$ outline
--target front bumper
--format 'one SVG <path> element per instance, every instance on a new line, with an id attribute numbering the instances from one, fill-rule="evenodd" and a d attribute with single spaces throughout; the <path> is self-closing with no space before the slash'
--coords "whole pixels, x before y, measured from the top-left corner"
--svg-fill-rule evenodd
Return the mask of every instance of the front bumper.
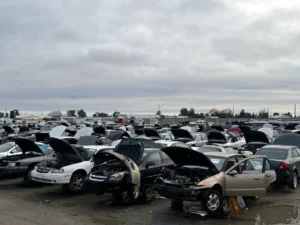
<path id="1" fill-rule="evenodd" d="M 101 192 L 104 193 L 111 193 L 122 192 L 127 191 L 130 185 L 123 181 L 109 181 L 111 180 L 98 181 L 87 179 L 85 182 L 86 190 L 89 192 L 93 193 L 97 193 Z"/>
<path id="2" fill-rule="evenodd" d="M 71 174 L 69 173 L 50 173 L 52 172 L 44 173 L 40 173 L 35 170 L 34 169 L 31 173 L 32 180 L 36 181 L 37 182 L 53 184 L 69 184 L 70 182 Z"/>

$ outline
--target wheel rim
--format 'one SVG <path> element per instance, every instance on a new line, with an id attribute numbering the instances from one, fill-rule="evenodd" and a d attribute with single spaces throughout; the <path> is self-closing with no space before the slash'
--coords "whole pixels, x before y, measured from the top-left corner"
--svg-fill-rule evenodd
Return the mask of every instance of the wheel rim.
<path id="1" fill-rule="evenodd" d="M 136 199 L 138 198 L 139 194 L 139 187 L 138 186 L 134 186 L 133 191 L 133 198 Z"/>
<path id="2" fill-rule="evenodd" d="M 298 183 L 297 179 L 297 176 L 295 174 L 293 177 L 293 186 L 296 187 L 297 187 L 297 181 Z"/>
<path id="3" fill-rule="evenodd" d="M 83 185 L 83 178 L 81 177 L 76 176 L 73 180 L 73 187 L 78 190 L 79 189 L 81 189 Z"/>
<path id="4" fill-rule="evenodd" d="M 211 196 L 210 194 L 207 202 L 207 206 L 210 211 L 214 211 L 218 209 L 220 205 L 220 197 L 219 199 L 218 195 L 214 194 L 211 194 Z"/>

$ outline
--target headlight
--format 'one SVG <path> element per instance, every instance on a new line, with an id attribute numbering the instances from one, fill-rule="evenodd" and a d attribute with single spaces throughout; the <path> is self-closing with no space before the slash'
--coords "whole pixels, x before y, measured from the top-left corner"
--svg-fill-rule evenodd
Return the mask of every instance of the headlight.
<path id="1" fill-rule="evenodd" d="M 63 173 L 64 171 L 64 169 L 53 169 L 52 168 L 51 173 Z"/>
<path id="2" fill-rule="evenodd" d="M 120 173 L 116 173 L 110 176 L 110 180 L 122 180 L 123 176 L 124 178 L 125 172 L 118 172 Z"/>
<path id="3" fill-rule="evenodd" d="M 16 165 L 16 163 L 12 162 L 13 163 L 9 163 L 8 166 L 9 167 L 15 167 Z"/>

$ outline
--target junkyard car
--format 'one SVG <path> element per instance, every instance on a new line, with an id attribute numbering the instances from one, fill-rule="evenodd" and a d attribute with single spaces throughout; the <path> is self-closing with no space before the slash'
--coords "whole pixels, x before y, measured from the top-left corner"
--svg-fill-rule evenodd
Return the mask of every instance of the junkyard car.
<path id="1" fill-rule="evenodd" d="M 22 154 L 18 155 L 8 156 L 0 160 L 0 172 L 2 173 L 15 174 L 24 175 L 24 181 L 29 183 L 32 182 L 31 176 L 31 172 L 34 168 L 35 165 L 41 162 L 46 161 L 51 161 L 55 159 L 53 155 L 53 149 L 46 144 L 37 142 L 36 143 L 28 139 L 22 138 L 15 138 L 14 141 L 22 151 Z"/>
<path id="2" fill-rule="evenodd" d="M 10 156 L 19 155 L 23 154 L 22 153 L 22 150 L 13 142 L 6 142 L 8 143 L 1 144 L 0 147 L 0 159 L 3 158 Z"/>
<path id="3" fill-rule="evenodd" d="M 97 152 L 93 157 L 94 167 L 88 176 L 87 183 L 87 188 L 91 191 L 98 194 L 107 193 L 112 193 L 115 197 L 116 200 L 120 200 L 124 202 L 133 201 L 137 200 L 141 196 L 148 201 L 153 198 L 152 189 L 155 179 L 159 176 L 163 167 L 167 167 L 173 164 L 173 163 L 164 153 L 159 150 L 146 150 L 139 140 L 127 138 L 121 141 L 119 145 L 115 148 L 114 152 Z"/>
<path id="4" fill-rule="evenodd" d="M 173 168 L 164 171 L 161 177 L 157 178 L 155 187 L 160 195 L 164 196 L 173 200 L 173 204 L 180 205 L 184 201 L 195 201 L 200 202 L 204 210 L 209 214 L 213 216 L 220 216 L 224 214 L 227 209 L 227 200 L 223 201 L 224 197 L 233 196 L 261 196 L 265 195 L 270 184 L 276 180 L 276 175 L 274 170 L 270 170 L 270 166 L 267 158 L 263 156 L 251 156 L 237 162 L 233 158 L 231 166 L 223 165 L 220 158 L 214 158 L 210 159 L 205 155 L 199 152 L 185 148 L 175 147 L 168 147 L 161 150 L 173 160 L 175 164 Z"/>
<path id="5" fill-rule="evenodd" d="M 90 160 L 96 149 L 92 147 L 84 147 L 77 145 L 72 145 L 66 141 L 54 138 L 49 138 L 48 141 L 49 144 L 52 148 L 56 155 L 56 159 L 51 161 L 46 161 L 36 165 L 34 169 L 31 173 L 32 180 L 39 182 L 53 184 L 58 184 L 63 185 L 63 187 L 74 193 L 83 191 L 84 187 L 84 179 L 87 174 L 92 170 L 93 164 Z"/>

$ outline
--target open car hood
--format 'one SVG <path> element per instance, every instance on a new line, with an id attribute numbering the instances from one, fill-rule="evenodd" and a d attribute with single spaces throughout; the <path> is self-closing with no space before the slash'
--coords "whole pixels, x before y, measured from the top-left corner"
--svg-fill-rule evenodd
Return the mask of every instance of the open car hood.
<path id="1" fill-rule="evenodd" d="M 223 132 L 225 131 L 223 127 L 214 125 L 215 126 L 212 126 L 210 127 L 218 131 Z"/>
<path id="2" fill-rule="evenodd" d="M 24 138 L 15 138 L 13 139 L 16 144 L 17 144 L 22 151 L 24 155 L 27 152 L 36 152 L 40 154 L 42 154 L 44 155 L 43 151 L 42 151 L 34 141 Z"/>
<path id="3" fill-rule="evenodd" d="M 161 149 L 164 153 L 168 155 L 175 164 L 180 165 L 195 165 L 203 167 L 206 167 L 212 170 L 218 174 L 218 170 L 208 157 L 201 153 L 194 150 L 180 147 L 174 147 L 170 146 L 172 147 L 166 147 Z"/>
<path id="4" fill-rule="evenodd" d="M 162 139 L 161 138 L 157 131 L 153 129 L 149 128 L 146 128 L 143 130 L 145 135 L 148 137 L 157 137 L 158 139 Z"/>
<path id="5" fill-rule="evenodd" d="M 43 132 L 38 132 L 34 134 L 35 136 L 36 143 L 37 142 L 45 142 L 47 139 L 48 138 L 50 137 L 49 133 Z"/>
<path id="6" fill-rule="evenodd" d="M 269 141 L 269 140 L 265 133 L 260 131 L 250 131 L 252 132 L 248 132 L 244 133 L 244 136 L 247 144 L 253 142 L 260 142 L 270 144 Z"/>
<path id="7" fill-rule="evenodd" d="M 273 129 L 272 129 L 268 127 L 264 127 L 257 130 L 264 133 L 268 136 L 266 137 L 273 137 L 273 133 L 274 133 Z"/>
<path id="8" fill-rule="evenodd" d="M 194 140 L 194 139 L 189 131 L 188 131 L 184 129 L 171 129 L 171 131 L 176 140 L 180 138 L 182 138 Z"/>
<path id="9" fill-rule="evenodd" d="M 94 132 L 93 128 L 89 127 L 84 127 L 82 128 L 76 132 L 75 136 L 74 137 L 75 139 L 79 139 L 81 136 L 88 136 L 92 135 L 93 131 Z"/>
<path id="10" fill-rule="evenodd" d="M 213 130 L 212 130 L 207 133 L 207 137 L 210 142 L 223 143 L 227 143 L 228 141 L 225 135 L 219 131 Z"/>
<path id="11" fill-rule="evenodd" d="M 68 127 L 66 127 L 62 125 L 55 127 L 51 130 L 49 134 L 51 138 L 52 137 L 59 137 L 64 133 L 67 128 Z"/>
<path id="12" fill-rule="evenodd" d="M 125 161 L 127 159 L 126 156 L 120 154 L 115 152 L 99 151 L 97 151 L 93 156 L 94 164 L 96 165 L 100 165 L 108 161 L 112 160 L 117 159 L 121 161 Z"/>
<path id="13" fill-rule="evenodd" d="M 50 145 L 55 153 L 62 156 L 75 156 L 75 157 L 80 159 L 83 161 L 87 160 L 88 158 L 88 153 L 84 149 L 79 147 L 73 146 L 67 142 L 67 141 L 51 137 L 48 140 L 49 145 Z M 81 151 L 82 149 L 82 152 L 78 152 Z M 84 155 L 87 154 L 86 156 Z M 83 154 L 80 154 L 81 153 Z"/>
<path id="14" fill-rule="evenodd" d="M 128 133 L 120 129 L 116 129 L 118 130 L 113 130 L 109 132 L 106 138 L 110 140 L 111 141 L 115 141 L 123 138 L 124 137 L 128 137 L 128 138 L 130 137 Z"/>
<path id="15" fill-rule="evenodd" d="M 127 139 L 122 139 L 119 144 L 115 147 L 114 152 L 118 153 L 119 154 L 127 156 L 129 158 L 136 163 L 139 163 L 141 160 L 143 156 L 144 152 L 144 148 L 140 141 L 132 138 L 125 138 Z"/>
<path id="16" fill-rule="evenodd" d="M 295 146 L 300 147 L 300 136 L 299 134 L 291 133 L 286 133 L 288 134 L 283 134 L 275 139 L 273 143 L 275 145 L 291 145 Z"/>
<path id="17" fill-rule="evenodd" d="M 251 129 L 249 127 L 245 126 L 241 126 L 239 127 L 243 134 L 247 132 L 251 132 Z"/>
<path id="18" fill-rule="evenodd" d="M 15 134 L 15 132 L 11 127 L 7 126 L 3 126 L 3 128 L 7 134 Z"/>
<path id="19" fill-rule="evenodd" d="M 95 134 L 106 135 L 106 131 L 104 127 L 100 126 L 96 126 L 98 127 L 94 127 L 94 132 Z"/>

